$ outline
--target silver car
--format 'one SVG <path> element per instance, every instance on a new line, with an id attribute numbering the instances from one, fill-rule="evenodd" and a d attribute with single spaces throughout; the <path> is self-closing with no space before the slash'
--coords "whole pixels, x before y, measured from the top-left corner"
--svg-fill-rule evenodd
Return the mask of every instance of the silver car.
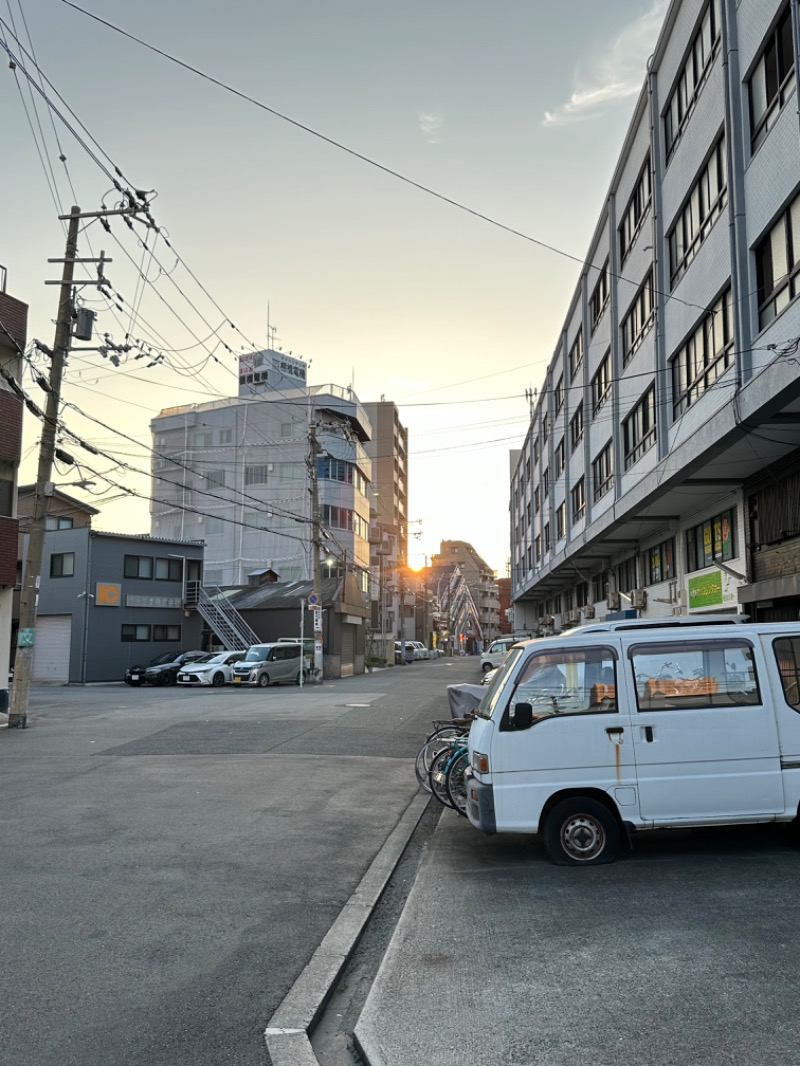
<path id="1" fill-rule="evenodd" d="M 244 658 L 247 650 L 237 650 L 210 654 L 181 668 L 177 678 L 179 684 L 188 685 L 204 685 L 216 687 L 220 687 L 231 682 L 233 664 Z"/>

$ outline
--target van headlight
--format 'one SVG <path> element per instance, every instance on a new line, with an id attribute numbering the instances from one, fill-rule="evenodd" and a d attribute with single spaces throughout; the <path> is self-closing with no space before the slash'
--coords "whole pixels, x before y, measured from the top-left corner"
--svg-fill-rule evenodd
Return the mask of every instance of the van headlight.
<path id="1" fill-rule="evenodd" d="M 472 755 L 472 766 L 474 771 L 483 774 L 487 774 L 489 771 L 489 759 L 488 755 L 482 754 L 476 751 Z"/>

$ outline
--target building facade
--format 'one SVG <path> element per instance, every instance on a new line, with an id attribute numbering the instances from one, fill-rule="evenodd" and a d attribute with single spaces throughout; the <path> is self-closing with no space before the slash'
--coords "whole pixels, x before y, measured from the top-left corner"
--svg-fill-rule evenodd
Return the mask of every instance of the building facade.
<path id="1" fill-rule="evenodd" d="M 408 555 L 408 435 L 394 403 L 382 400 L 364 405 L 373 429 L 372 438 L 363 445 L 372 463 L 372 480 L 370 498 L 370 591 L 371 613 L 370 624 L 373 658 L 394 663 L 394 640 L 418 639 L 413 604 L 408 604 L 409 596 L 401 586 Z"/>
<path id="2" fill-rule="evenodd" d="M 27 339 L 27 305 L 6 293 L 6 269 L 0 265 L 0 711 L 5 712 L 9 703 L 8 680 L 12 649 L 12 627 L 14 612 L 14 594 L 17 581 L 18 523 L 16 516 L 17 473 L 21 455 L 23 400 L 20 386 L 22 370 L 21 358 Z"/>
<path id="3" fill-rule="evenodd" d="M 800 443 L 800 302 L 800 143 L 796 83 L 800 30 L 797 5 L 784 1 L 672 0 L 595 233 L 536 405 L 524 446 L 512 461 L 511 496 L 512 595 L 516 628 L 559 629 L 596 616 L 626 612 L 652 617 L 681 613 L 745 610 L 756 617 L 800 616 L 800 483 L 797 472 Z"/>
<path id="4" fill-rule="evenodd" d="M 246 585 L 253 570 L 269 567 L 285 582 L 312 577 L 312 473 L 317 485 L 326 559 L 337 569 L 357 571 L 365 595 L 368 585 L 371 461 L 363 448 L 373 432 L 365 409 L 351 389 L 330 385 L 298 388 L 296 379 L 306 365 L 281 353 L 270 351 L 241 357 L 239 398 L 165 409 L 151 423 L 153 442 L 151 529 L 152 535 L 205 540 L 207 586 Z M 317 453 L 311 468 L 312 447 Z"/>

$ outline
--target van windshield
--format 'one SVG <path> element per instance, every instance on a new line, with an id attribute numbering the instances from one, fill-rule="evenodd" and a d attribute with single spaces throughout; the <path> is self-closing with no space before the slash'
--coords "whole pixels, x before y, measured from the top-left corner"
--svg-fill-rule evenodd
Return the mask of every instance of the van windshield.
<path id="1" fill-rule="evenodd" d="M 248 650 L 242 661 L 249 662 L 260 662 L 265 660 L 269 650 L 268 648 L 260 647 L 251 647 Z"/>
<path id="2" fill-rule="evenodd" d="M 478 709 L 485 715 L 491 717 L 498 702 L 499 695 L 509 674 L 516 664 L 524 649 L 520 646 L 511 649 L 496 672 L 483 697 Z"/>

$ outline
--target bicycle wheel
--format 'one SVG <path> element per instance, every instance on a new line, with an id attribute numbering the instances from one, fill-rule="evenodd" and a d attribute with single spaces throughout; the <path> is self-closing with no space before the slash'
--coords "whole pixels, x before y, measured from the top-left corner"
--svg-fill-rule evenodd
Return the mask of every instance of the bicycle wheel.
<path id="1" fill-rule="evenodd" d="M 469 763 L 469 753 L 467 749 L 458 754 L 451 760 L 446 772 L 446 790 L 452 806 L 461 815 L 466 817 L 467 794 L 466 787 L 465 771 Z"/>
<path id="2" fill-rule="evenodd" d="M 430 787 L 434 796 L 446 807 L 453 807 L 447 792 L 446 783 L 446 774 L 448 765 L 453 756 L 453 747 L 447 747 L 439 752 L 433 760 L 429 775 Z"/>
<path id="3" fill-rule="evenodd" d="M 420 786 L 427 791 L 431 791 L 429 779 L 431 764 L 436 755 L 455 738 L 461 735 L 461 731 L 451 726 L 445 726 L 435 731 L 430 735 L 417 754 L 415 764 L 415 773 Z"/>

